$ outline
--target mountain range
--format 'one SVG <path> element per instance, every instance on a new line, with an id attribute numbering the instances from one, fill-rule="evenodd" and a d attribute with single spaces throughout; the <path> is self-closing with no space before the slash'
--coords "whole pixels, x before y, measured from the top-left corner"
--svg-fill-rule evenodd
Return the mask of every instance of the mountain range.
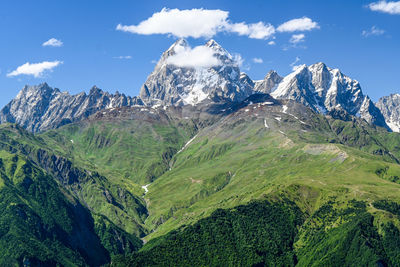
<path id="1" fill-rule="evenodd" d="M 309 66 L 303 65 L 285 77 L 281 77 L 276 71 L 270 71 L 262 81 L 253 81 L 244 73 L 240 71 L 239 66 L 232 55 L 212 39 L 203 46 L 212 49 L 215 58 L 219 60 L 220 64 L 212 67 L 202 67 L 178 66 L 170 62 L 170 58 L 176 55 L 176 51 L 180 51 L 188 48 L 187 42 L 183 39 L 179 39 L 167 50 L 163 53 L 153 72 L 149 76 L 141 89 L 138 97 L 130 97 L 120 93 L 110 94 L 101 90 L 95 86 L 91 89 L 88 95 L 84 93 L 73 95 L 52 88 L 45 84 L 34 86 L 25 86 L 16 97 L 0 111 L 0 123 L 10 122 L 16 123 L 33 132 L 38 132 L 55 128 L 74 121 L 84 119 L 102 109 L 139 105 L 196 105 L 202 102 L 213 102 L 226 101 L 239 102 L 254 93 L 268 93 L 278 99 L 291 99 L 301 103 L 320 113 L 324 114 L 341 111 L 364 119 L 368 122 L 398 132 L 400 123 L 400 104 L 395 95 L 383 97 L 375 104 L 363 93 L 359 82 L 350 78 L 337 69 L 330 68 L 323 63 L 317 63 Z"/>
<path id="2" fill-rule="evenodd" d="M 128 97 L 123 94 L 117 93 L 113 95 L 103 91 L 95 86 L 90 90 L 89 94 L 83 93 L 75 95 L 71 95 L 67 92 L 61 92 L 59 89 L 50 87 L 45 83 L 34 86 L 25 86 L 12 101 L 3 108 L 0 112 L 0 120 L 2 123 L 6 122 L 17 123 L 30 131 L 35 132 L 43 131 L 49 129 L 55 128 L 74 121 L 83 119 L 100 110 L 107 108 L 112 108 L 126 106 L 130 106 L 143 103 L 136 97 Z"/>
<path id="3" fill-rule="evenodd" d="M 178 40 L 165 52 L 142 87 L 138 97 L 130 97 L 119 93 L 111 94 L 94 87 L 86 94 L 71 95 L 45 84 L 25 87 L 0 113 L 0 266 L 321 266 L 396 266 L 400 264 L 400 176 L 399 95 L 384 96 L 375 104 L 362 91 L 359 82 L 322 63 L 300 66 L 285 78 L 271 70 L 262 81 L 254 81 L 241 71 L 234 57 L 212 39 L 203 46 L 216 58 L 216 65 L 195 67 L 170 59 L 189 48 L 186 41 Z"/>

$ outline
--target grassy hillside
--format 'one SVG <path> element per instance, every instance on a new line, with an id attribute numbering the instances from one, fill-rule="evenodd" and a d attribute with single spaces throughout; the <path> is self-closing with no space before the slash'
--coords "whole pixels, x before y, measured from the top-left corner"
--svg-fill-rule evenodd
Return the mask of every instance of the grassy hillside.
<path id="1" fill-rule="evenodd" d="M 135 108 L 126 110 L 122 109 L 123 114 L 118 113 L 114 119 L 112 111 L 103 116 L 79 123 L 65 126 L 59 129 L 47 132 L 41 136 L 52 148 L 70 158 L 78 165 L 97 172 L 118 184 L 125 186 L 140 196 L 143 191 L 139 185 L 144 185 L 150 183 L 169 169 L 169 162 L 173 155 L 177 153 L 187 140 L 193 136 L 196 130 L 196 124 L 191 120 L 185 119 L 178 121 L 167 116 L 163 110 L 155 111 L 140 111 L 144 108 Z"/>
<path id="2" fill-rule="evenodd" d="M 71 159 L 67 158 L 61 153 L 55 150 L 46 142 L 42 138 L 30 134 L 21 128 L 15 125 L 0 125 L 0 149 L 14 154 L 18 153 L 22 154 L 26 157 L 34 164 L 41 167 L 44 171 L 54 177 L 53 179 L 66 191 L 76 198 L 81 204 L 89 209 L 91 213 L 105 216 L 109 220 L 117 227 L 130 234 L 137 236 L 145 235 L 146 231 L 143 225 L 144 220 L 147 216 L 147 211 L 144 201 L 123 187 L 113 183 L 105 177 L 98 174 L 97 172 L 83 169 Z"/>
<path id="3" fill-rule="evenodd" d="M 23 141 L 17 143 L 15 139 L 24 139 L 30 146 L 34 146 L 38 140 L 29 135 L 9 134 L 14 130 L 19 130 L 12 126 L 3 126 L 1 130 L 3 148 L 0 152 L 0 208 L 1 212 L 0 221 L 0 265 L 5 266 L 28 264 L 35 266 L 42 264 L 46 265 L 81 266 L 87 265 L 98 266 L 108 262 L 113 255 L 129 253 L 137 250 L 142 246 L 142 242 L 138 237 L 127 232 L 104 216 L 84 207 L 80 201 L 67 186 L 63 186 L 51 175 L 26 156 L 20 154 L 19 150 L 24 151 L 30 156 L 34 148 L 24 145 Z M 4 150 L 7 140 L 6 136 L 15 138 L 11 145 L 7 147 L 9 151 Z M 107 211 L 107 201 L 98 203 Z M 91 194 L 92 199 L 96 194 Z M 92 180 L 91 184 L 96 181 Z"/>
<path id="4" fill-rule="evenodd" d="M 332 197 L 337 197 L 337 201 L 347 201 L 354 198 L 369 202 L 382 198 L 390 198 L 398 202 L 400 185 L 392 181 L 400 174 L 400 165 L 392 158 L 382 154 L 373 153 L 378 148 L 385 148 L 370 142 L 357 145 L 361 135 L 352 144 L 344 144 L 340 140 L 343 136 L 332 130 L 331 125 L 338 122 L 318 116 L 306 110 L 302 113 L 290 108 L 283 114 L 281 106 L 261 107 L 255 104 L 249 108 L 245 108 L 225 118 L 219 123 L 204 129 L 198 134 L 191 144 L 180 153 L 174 156 L 172 169 L 152 183 L 146 196 L 150 216 L 146 219 L 146 225 L 154 231 L 144 239 L 148 240 L 160 236 L 182 225 L 193 223 L 199 219 L 208 216 L 218 208 L 229 208 L 279 192 L 293 192 L 289 196 L 304 212 L 311 214 Z M 342 122 L 345 126 L 359 130 L 361 126 L 368 127 L 363 122 Z M 380 134 L 384 137 L 384 130 L 368 128 L 375 135 L 369 135 L 371 140 Z"/>
<path id="5" fill-rule="evenodd" d="M 398 263 L 397 251 L 399 222 L 400 184 L 400 136 L 354 118 L 340 120 L 316 114 L 306 107 L 293 102 L 259 101 L 255 98 L 229 110 L 225 115 L 198 112 L 192 107 L 189 111 L 179 108 L 162 109 L 139 108 L 104 111 L 85 121 L 69 125 L 35 136 L 14 125 L 0 125 L 0 149 L 11 155 L 21 155 L 52 178 L 57 188 L 72 200 L 87 208 L 93 233 L 113 265 L 196 265 L 240 265 L 321 266 L 394 265 Z M 8 188 L 7 179 L 0 181 L 0 188 Z M 146 242 L 143 249 L 140 237 Z M 146 183 L 148 192 L 141 188 Z"/>

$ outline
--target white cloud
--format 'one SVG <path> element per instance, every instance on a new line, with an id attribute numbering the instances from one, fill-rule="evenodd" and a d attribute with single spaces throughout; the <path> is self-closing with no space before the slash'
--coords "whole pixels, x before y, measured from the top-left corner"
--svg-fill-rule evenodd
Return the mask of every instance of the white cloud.
<path id="1" fill-rule="evenodd" d="M 277 29 L 277 31 L 282 32 L 286 32 L 305 31 L 309 31 L 314 29 L 318 29 L 320 28 L 317 22 L 312 21 L 310 18 L 306 17 L 302 17 L 302 18 L 293 19 L 286 22 L 280 25 Z"/>
<path id="2" fill-rule="evenodd" d="M 177 46 L 174 48 L 175 54 L 171 56 L 167 59 L 167 63 L 180 67 L 187 67 L 191 68 L 202 67 L 210 67 L 217 66 L 222 64 L 219 59 L 214 56 L 215 51 L 212 48 L 204 46 L 198 46 L 193 48 L 186 46 Z"/>
<path id="3" fill-rule="evenodd" d="M 275 31 L 275 27 L 270 24 L 266 24 L 262 22 L 260 22 L 252 24 L 247 24 L 243 22 L 240 23 L 228 24 L 225 25 L 225 28 L 227 31 L 236 33 L 240 35 L 246 35 L 250 38 L 255 39 L 267 39 L 274 35 Z"/>
<path id="4" fill-rule="evenodd" d="M 276 43 L 276 42 L 272 40 L 268 42 L 268 45 L 275 45 Z"/>
<path id="5" fill-rule="evenodd" d="M 60 61 L 53 61 L 51 62 L 47 61 L 43 61 L 45 62 L 37 63 L 32 63 L 32 64 L 28 62 L 20 66 L 15 70 L 7 74 L 7 77 L 11 77 L 21 75 L 23 74 L 28 75 L 32 75 L 37 78 L 41 76 L 45 71 L 53 71 L 51 70 L 64 62 Z"/>
<path id="6" fill-rule="evenodd" d="M 372 11 L 376 11 L 391 14 L 400 14 L 400 1 L 392 1 L 388 2 L 386 1 L 380 1 L 378 2 L 374 2 L 368 5 L 367 7 L 371 9 Z"/>
<path id="7" fill-rule="evenodd" d="M 171 9 L 163 8 L 160 12 L 156 12 L 149 18 L 141 22 L 137 25 L 130 25 L 130 26 L 118 24 L 116 29 L 122 31 L 146 35 L 157 34 L 170 34 L 181 38 L 188 37 L 192 37 L 196 38 L 203 37 L 209 38 L 216 34 L 226 23 L 229 12 L 220 10 L 219 9 L 215 10 L 195 9 L 187 10 Z"/>
<path id="8" fill-rule="evenodd" d="M 157 34 L 167 34 L 182 38 L 190 37 L 197 38 L 206 37 L 204 38 L 209 38 L 215 35 L 219 32 L 231 32 L 240 35 L 244 35 L 254 39 L 266 39 L 272 36 L 275 32 L 275 28 L 270 24 L 262 22 L 247 24 L 243 22 L 239 23 L 231 23 L 228 18 L 230 12 L 217 9 L 213 10 L 203 9 L 192 9 L 184 10 L 163 8 L 160 12 L 156 12 L 152 16 L 136 25 L 126 25 L 118 24 L 116 30 L 133 33 L 146 35 Z"/>
<path id="9" fill-rule="evenodd" d="M 376 26 L 372 26 L 369 30 L 363 30 L 362 32 L 362 36 L 366 37 L 373 36 L 378 36 L 383 34 L 386 32 L 382 29 L 381 29 Z"/>
<path id="10" fill-rule="evenodd" d="M 60 47 L 64 44 L 63 43 L 61 40 L 54 39 L 56 38 L 52 38 L 42 44 L 42 46 L 49 46 L 56 47 Z"/>
<path id="11" fill-rule="evenodd" d="M 263 59 L 261 58 L 253 58 L 253 62 L 259 64 L 263 63 Z"/>
<path id="12" fill-rule="evenodd" d="M 292 35 L 289 41 L 289 42 L 293 44 L 297 44 L 301 42 L 304 42 L 305 39 L 305 35 L 303 34 L 295 34 L 293 35 Z"/>
<path id="13" fill-rule="evenodd" d="M 292 66 L 292 71 L 296 71 L 298 69 L 303 66 L 302 64 L 300 65 L 296 65 Z"/>
<path id="14" fill-rule="evenodd" d="M 294 62 L 291 63 L 290 66 L 292 69 L 292 71 L 294 71 L 300 67 L 301 66 L 303 65 L 296 65 L 300 60 L 300 58 L 298 57 L 296 57 Z"/>
<path id="15" fill-rule="evenodd" d="M 122 56 L 112 57 L 115 59 L 132 59 L 132 56 L 128 55 L 129 56 Z"/>
<path id="16" fill-rule="evenodd" d="M 233 61 L 240 67 L 242 67 L 243 63 L 244 63 L 244 59 L 242 57 L 239 53 L 235 53 L 233 56 Z"/>

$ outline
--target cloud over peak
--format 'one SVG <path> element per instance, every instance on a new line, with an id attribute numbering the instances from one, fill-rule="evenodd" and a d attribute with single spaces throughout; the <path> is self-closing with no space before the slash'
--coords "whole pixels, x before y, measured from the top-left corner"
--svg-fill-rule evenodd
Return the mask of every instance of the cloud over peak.
<path id="1" fill-rule="evenodd" d="M 180 45 L 174 47 L 175 54 L 167 58 L 167 64 L 174 65 L 178 67 L 198 68 L 206 68 L 216 66 L 218 66 L 222 64 L 218 58 L 214 56 L 215 51 L 211 48 L 206 46 L 199 46 L 192 48 L 188 46 L 178 46 Z"/>
<path id="2" fill-rule="evenodd" d="M 292 71 L 296 71 L 298 68 L 302 66 L 302 65 L 297 64 L 300 62 L 300 57 L 297 56 L 294 61 L 290 64 L 290 66 L 292 69 Z"/>
<path id="3" fill-rule="evenodd" d="M 35 63 L 30 63 L 28 62 L 20 66 L 15 70 L 7 74 L 7 77 L 12 77 L 22 75 L 31 75 L 35 77 L 36 78 L 41 77 L 44 72 L 47 71 L 53 71 L 51 70 L 64 62 L 61 61 L 43 61 L 45 62 Z"/>

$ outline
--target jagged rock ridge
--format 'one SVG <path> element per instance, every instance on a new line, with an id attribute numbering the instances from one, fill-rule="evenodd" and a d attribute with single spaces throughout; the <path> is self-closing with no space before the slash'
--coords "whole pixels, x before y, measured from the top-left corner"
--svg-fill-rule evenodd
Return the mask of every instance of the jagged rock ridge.
<path id="1" fill-rule="evenodd" d="M 254 91 L 262 93 L 267 93 L 269 94 L 276 89 L 276 86 L 282 81 L 283 77 L 280 76 L 276 71 L 272 70 L 268 72 L 269 73 L 265 76 L 264 80 L 262 80 L 255 82 Z"/>
<path id="2" fill-rule="evenodd" d="M 324 63 L 317 63 L 309 66 L 303 65 L 285 77 L 281 77 L 276 71 L 270 71 L 263 80 L 254 82 L 245 73 L 241 73 L 238 64 L 232 55 L 213 40 L 208 41 L 202 48 L 211 50 L 213 56 L 219 63 L 212 66 L 178 66 L 170 59 L 183 51 L 192 51 L 185 39 L 180 39 L 164 52 L 155 68 L 141 88 L 140 97 L 130 97 L 117 93 L 113 95 L 102 91 L 94 86 L 88 95 L 84 93 L 73 95 L 51 88 L 46 84 L 23 88 L 16 98 L 0 111 L 0 123 L 11 122 L 16 123 L 33 132 L 37 132 L 55 128 L 65 124 L 83 119 L 102 109 L 145 104 L 150 106 L 161 105 L 171 105 L 176 106 L 191 105 L 195 106 L 201 103 L 220 102 L 238 102 L 255 93 L 267 93 L 278 99 L 291 99 L 303 104 L 320 113 L 326 114 L 334 112 L 344 113 L 363 118 L 370 123 L 385 127 L 399 132 L 400 122 L 394 108 L 385 111 L 386 100 L 381 102 L 379 110 L 368 96 L 363 94 L 359 82 L 350 78 L 337 69 L 328 68 Z"/>
<path id="3" fill-rule="evenodd" d="M 301 103 L 311 108 L 315 111 L 324 114 L 335 110 L 344 111 L 351 115 L 363 118 L 370 123 L 380 126 L 388 128 L 380 111 L 374 104 L 368 96 L 363 94 L 359 82 L 350 78 L 342 73 L 337 69 L 328 68 L 324 63 L 317 63 L 309 66 L 304 65 L 300 66 L 293 72 L 283 78 L 271 71 L 263 81 L 258 83 L 255 90 L 262 92 L 271 92 L 272 96 L 278 99 L 291 99 Z"/>
<path id="4" fill-rule="evenodd" d="M 86 118 L 92 114 L 102 109 L 136 105 L 143 103 L 136 97 L 130 97 L 120 93 L 112 94 L 103 91 L 95 86 L 90 90 L 89 95 L 83 92 L 76 95 L 71 95 L 66 92 L 62 92 L 56 88 L 52 88 L 45 83 L 35 86 L 26 86 L 19 92 L 17 96 L 0 111 L 0 122 L 3 123 L 7 122 L 16 123 L 28 130 L 32 132 L 38 132 L 50 129 L 56 128 L 62 125 Z"/>
<path id="5" fill-rule="evenodd" d="M 383 115 L 387 124 L 391 129 L 392 131 L 396 132 L 400 132 L 400 95 L 398 94 L 392 94 L 388 96 L 381 97 L 376 104 L 377 108 L 379 108 L 379 109 Z"/>

